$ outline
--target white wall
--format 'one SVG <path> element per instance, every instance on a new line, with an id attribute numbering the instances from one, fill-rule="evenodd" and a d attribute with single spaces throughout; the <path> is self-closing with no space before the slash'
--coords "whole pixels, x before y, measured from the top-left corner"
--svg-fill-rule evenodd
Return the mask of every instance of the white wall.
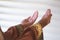
<path id="1" fill-rule="evenodd" d="M 52 16 L 51 23 L 48 25 L 43 29 L 44 35 L 44 40 L 60 40 L 60 23 L 59 25 L 60 21 L 60 16 L 59 18 L 60 14 L 60 4 L 59 3 L 60 1 L 58 0 L 59 1 L 55 0 L 44 0 L 46 1 L 40 0 L 10 0 L 12 1 L 8 0 L 10 1 L 0 1 L 0 24 L 2 28 L 3 31 L 5 32 L 10 26 L 15 25 L 21 23 L 21 21 L 25 18 L 29 16 L 33 16 L 32 15 L 35 10 L 38 10 L 39 14 L 39 19 L 38 17 L 37 22 L 40 18 L 41 20 L 41 18 L 49 7 L 52 11 L 53 16 L 52 14 Z"/>

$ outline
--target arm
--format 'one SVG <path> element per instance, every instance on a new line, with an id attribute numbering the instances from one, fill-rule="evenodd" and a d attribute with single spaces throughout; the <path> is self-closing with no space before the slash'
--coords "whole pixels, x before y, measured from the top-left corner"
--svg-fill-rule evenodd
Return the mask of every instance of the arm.
<path id="1" fill-rule="evenodd" d="M 21 24 L 15 25 L 15 26 L 19 32 L 22 32 L 30 26 L 35 22 L 38 16 L 38 11 L 35 11 L 33 15 L 34 16 L 31 16 L 23 20 Z"/>
<path id="2" fill-rule="evenodd" d="M 17 27 L 12 26 L 14 27 L 10 27 L 7 31 L 3 33 L 4 35 L 5 40 L 13 40 L 18 36 L 18 32 L 16 28 Z"/>
<path id="3" fill-rule="evenodd" d="M 0 40 L 4 40 L 4 36 L 2 31 L 0 26 Z"/>
<path id="4" fill-rule="evenodd" d="M 38 21 L 39 22 L 33 25 L 32 24 L 32 28 L 34 32 L 37 39 L 39 39 L 40 36 L 40 40 L 43 39 L 42 31 L 42 27 L 43 28 L 50 23 L 51 17 L 52 13 L 51 15 L 51 10 L 49 8 L 46 12 L 46 13 L 42 18 L 42 19 Z"/>
<path id="5" fill-rule="evenodd" d="M 38 12 L 37 11 L 33 13 L 35 14 L 31 17 L 28 17 L 28 18 L 22 21 L 22 23 L 9 28 L 4 34 L 5 39 L 7 40 L 11 39 L 9 40 L 15 39 L 18 35 L 24 31 L 25 28 L 33 24 L 37 18 L 38 16 Z M 19 34 L 18 34 L 18 33 L 19 33 Z"/>

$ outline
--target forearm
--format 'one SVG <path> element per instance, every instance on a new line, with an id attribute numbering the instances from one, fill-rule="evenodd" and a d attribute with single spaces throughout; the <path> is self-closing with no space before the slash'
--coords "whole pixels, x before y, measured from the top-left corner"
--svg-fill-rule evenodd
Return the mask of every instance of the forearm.
<path id="1" fill-rule="evenodd" d="M 23 32 L 23 27 L 22 29 L 21 25 L 18 25 L 10 27 L 7 31 L 3 33 L 5 39 L 7 40 L 12 39 L 10 40 L 14 39 Z"/>

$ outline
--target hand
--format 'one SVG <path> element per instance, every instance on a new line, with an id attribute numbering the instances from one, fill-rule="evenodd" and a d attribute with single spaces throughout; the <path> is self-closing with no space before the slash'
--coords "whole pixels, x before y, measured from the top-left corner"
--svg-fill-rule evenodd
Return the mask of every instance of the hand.
<path id="1" fill-rule="evenodd" d="M 39 23 L 43 26 L 41 27 L 44 27 L 50 23 L 51 17 L 52 16 L 51 11 L 52 10 L 48 9 L 45 14 L 42 18 L 38 23 Z"/>
<path id="2" fill-rule="evenodd" d="M 28 18 L 23 20 L 21 24 L 26 27 L 27 26 L 31 26 L 36 20 L 38 16 L 38 11 L 35 11 L 33 15 L 33 16 L 28 17 Z"/>

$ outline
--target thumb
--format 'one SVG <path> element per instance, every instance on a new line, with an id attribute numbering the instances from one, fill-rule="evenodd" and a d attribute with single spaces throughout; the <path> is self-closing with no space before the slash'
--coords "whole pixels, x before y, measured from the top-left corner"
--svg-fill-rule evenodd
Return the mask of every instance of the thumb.
<path id="1" fill-rule="evenodd" d="M 37 19 L 38 15 L 38 11 L 35 11 L 33 15 L 29 20 L 31 22 L 33 22 Z"/>

